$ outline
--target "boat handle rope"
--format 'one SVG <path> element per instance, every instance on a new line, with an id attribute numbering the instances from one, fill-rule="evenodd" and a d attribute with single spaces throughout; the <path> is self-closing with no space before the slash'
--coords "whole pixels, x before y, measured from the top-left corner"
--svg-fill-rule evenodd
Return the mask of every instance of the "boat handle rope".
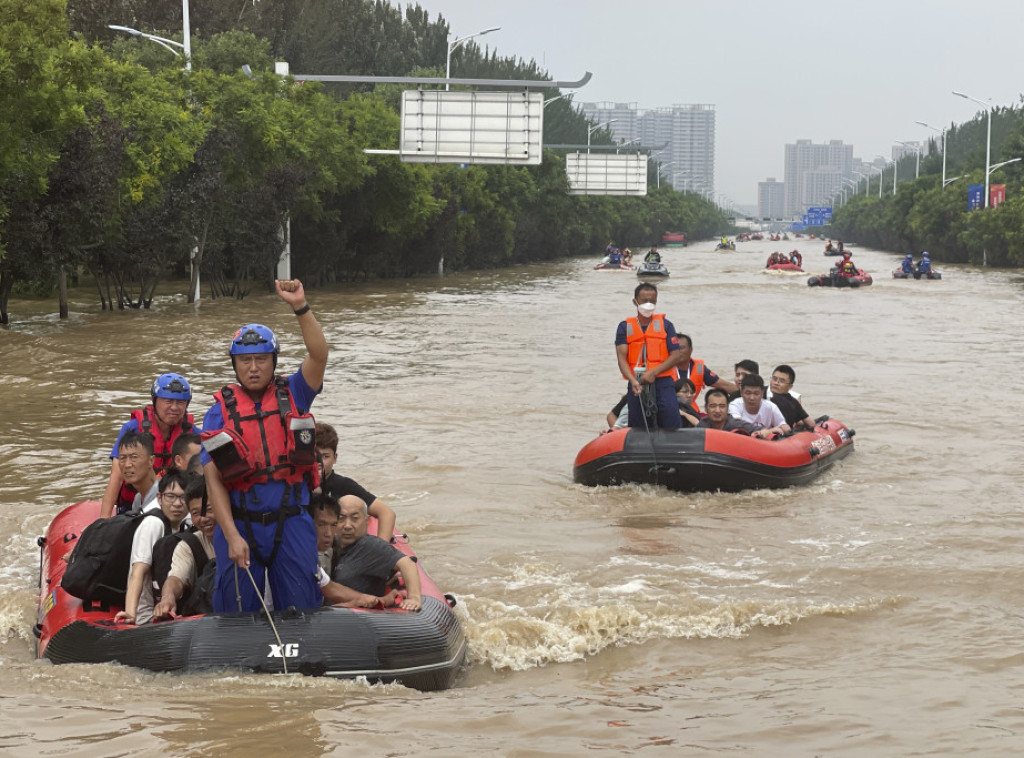
<path id="1" fill-rule="evenodd" d="M 279 646 L 283 649 L 283 643 L 277 629 L 273 619 L 264 599 L 263 594 L 260 590 L 253 577 L 250 569 L 247 565 L 244 570 L 248 576 L 259 599 L 267 619 Z M 241 605 L 240 594 L 238 587 L 238 567 L 236 563 L 235 568 L 235 576 L 236 592 L 238 599 L 239 605 Z M 287 659 L 282 655 L 283 674 L 288 674 Z"/>

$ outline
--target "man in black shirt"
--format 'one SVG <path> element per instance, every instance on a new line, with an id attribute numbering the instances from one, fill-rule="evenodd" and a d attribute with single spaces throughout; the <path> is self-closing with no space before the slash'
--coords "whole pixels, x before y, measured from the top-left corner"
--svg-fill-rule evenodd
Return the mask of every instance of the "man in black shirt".
<path id="1" fill-rule="evenodd" d="M 418 568 L 412 559 L 393 546 L 367 534 L 367 522 L 368 516 L 366 503 L 358 497 L 349 495 L 341 498 L 339 502 L 341 513 L 337 529 L 337 536 L 341 544 L 341 550 L 331 578 L 336 583 L 356 592 L 379 597 L 388 595 L 387 582 L 395 571 L 400 572 L 405 585 L 407 595 L 404 599 L 400 596 L 393 598 L 402 609 L 413 611 L 421 610 L 422 601 Z M 325 597 L 330 598 L 327 585 L 324 589 Z"/>
<path id="2" fill-rule="evenodd" d="M 796 431 L 800 427 L 814 430 L 814 422 L 803 408 L 798 399 L 792 396 L 790 392 L 795 380 L 795 371 L 791 366 L 783 364 L 775 368 L 770 379 L 770 400 L 777 405 L 785 418 L 787 424 Z"/>

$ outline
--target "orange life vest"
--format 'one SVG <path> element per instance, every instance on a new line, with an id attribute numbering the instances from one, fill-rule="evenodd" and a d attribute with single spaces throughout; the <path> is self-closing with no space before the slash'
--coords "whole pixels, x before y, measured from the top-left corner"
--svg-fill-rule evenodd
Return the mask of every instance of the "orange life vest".
<path id="1" fill-rule="evenodd" d="M 626 319 L 626 335 L 628 350 L 628 362 L 631 368 L 652 368 L 658 366 L 668 358 L 670 354 L 667 345 L 664 314 L 654 314 L 646 330 L 642 328 L 636 316 Z M 657 375 L 658 378 L 678 378 L 678 371 L 674 367 Z"/>
<path id="2" fill-rule="evenodd" d="M 306 480 L 311 490 L 319 485 L 319 468 L 316 461 L 315 424 L 312 415 L 300 413 L 291 394 L 287 378 L 275 376 L 259 400 L 260 409 L 256 410 L 256 402 L 239 384 L 227 385 L 214 395 L 221 408 L 225 428 L 203 433 L 203 445 L 215 463 L 228 490 L 248 490 L 252 485 L 266 482 L 272 479 L 294 485 Z"/>
<path id="3" fill-rule="evenodd" d="M 694 394 L 691 406 L 695 412 L 699 413 L 698 399 L 704 387 L 704 377 L 705 365 L 703 361 L 691 359 L 691 366 L 688 377 L 693 384 L 695 388 Z"/>

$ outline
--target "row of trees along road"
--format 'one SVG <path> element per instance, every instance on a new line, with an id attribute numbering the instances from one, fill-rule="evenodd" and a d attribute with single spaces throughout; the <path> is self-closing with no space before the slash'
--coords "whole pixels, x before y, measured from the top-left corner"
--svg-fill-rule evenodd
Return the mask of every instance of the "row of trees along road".
<path id="1" fill-rule="evenodd" d="M 946 128 L 946 179 L 958 178 L 942 188 L 942 145 L 939 139 L 930 141 L 927 154 L 921 157 L 919 178 L 915 179 L 916 156 L 912 153 L 900 159 L 896 173 L 897 191 L 893 195 L 893 171 L 889 168 L 882 176 L 882 199 L 878 197 L 877 175 L 871 182 L 872 191 L 863 195 L 864 181 L 860 181 L 858 193 L 834 212 L 831 226 L 824 231 L 833 237 L 896 252 L 914 252 L 929 251 L 933 260 L 1003 267 L 1024 266 L 1024 161 L 1011 163 L 992 172 L 991 183 L 1006 185 L 1006 200 L 996 208 L 967 211 L 967 188 L 969 184 L 984 185 L 987 114 L 981 111 L 972 121 Z M 993 108 L 991 165 L 1017 158 L 1024 158 L 1024 109 L 1017 106 Z"/>
<path id="2" fill-rule="evenodd" d="M 403 9 L 370 0 L 262 0 L 258 3 L 192 2 L 192 72 L 163 47 L 107 29 L 112 23 L 167 37 L 181 39 L 181 5 L 159 0 L 5 0 L 0 6 L 0 109 L 9 119 L 0 136 L 0 323 L 7 323 L 11 291 L 48 295 L 58 289 L 61 317 L 67 317 L 66 280 L 88 273 L 104 308 L 148 308 L 161 277 L 188 275 L 193 254 L 207 295 L 241 297 L 272 279 L 285 220 L 291 219 L 293 273 L 309 285 L 374 277 L 405 277 L 436 271 L 442 256 L 447 269 L 488 268 L 599 251 L 611 240 L 632 245 L 651 243 L 665 230 L 683 230 L 696 238 L 721 233 L 726 221 L 719 209 L 694 193 L 677 193 L 666 185 L 642 198 L 569 196 L 562 156 L 546 149 L 540 167 L 410 165 L 393 156 L 367 156 L 363 149 L 398 147 L 400 86 L 328 86 L 283 79 L 273 73 L 274 60 L 288 60 L 294 72 L 442 77 L 449 36 L 448 22 L 415 5 Z M 454 52 L 453 65 L 461 77 L 550 79 L 536 64 L 483 51 L 472 42 Z M 563 97 L 545 109 L 545 143 L 582 144 L 591 124 Z M 602 129 L 593 135 L 594 144 L 611 144 L 611 134 Z"/>

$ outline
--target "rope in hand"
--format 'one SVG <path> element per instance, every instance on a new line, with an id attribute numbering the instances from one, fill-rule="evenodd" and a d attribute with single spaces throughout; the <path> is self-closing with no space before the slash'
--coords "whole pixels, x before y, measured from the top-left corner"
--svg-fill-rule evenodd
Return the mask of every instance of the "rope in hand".
<path id="1" fill-rule="evenodd" d="M 283 674 L 288 674 L 287 660 L 283 652 L 284 647 L 273 619 L 262 594 L 255 581 L 248 566 L 246 566 L 245 571 L 249 577 L 255 591 L 260 600 L 262 606 L 282 653 Z M 236 593 L 238 593 L 237 584 L 237 563 L 236 566 Z M 239 604 L 240 602 L 240 593 L 239 595 Z"/>

